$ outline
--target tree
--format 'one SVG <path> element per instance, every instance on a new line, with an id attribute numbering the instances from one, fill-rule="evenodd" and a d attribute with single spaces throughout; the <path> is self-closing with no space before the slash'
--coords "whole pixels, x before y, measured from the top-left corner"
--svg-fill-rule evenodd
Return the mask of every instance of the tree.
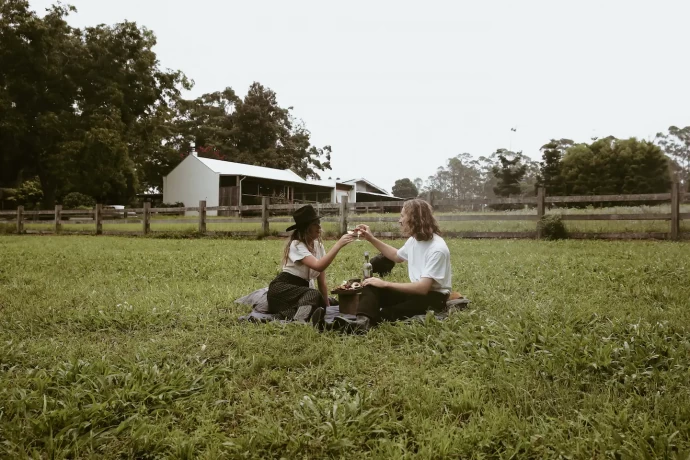
<path id="1" fill-rule="evenodd" d="M 548 143 L 541 147 L 542 155 L 542 160 L 539 164 L 539 171 L 537 181 L 538 185 L 545 188 L 546 195 L 563 195 L 565 191 L 565 185 L 561 170 L 561 162 L 568 148 L 572 147 L 574 143 L 569 139 L 562 139 L 558 140 L 552 139 Z"/>
<path id="2" fill-rule="evenodd" d="M 415 198 L 419 195 L 419 191 L 415 184 L 408 178 L 404 178 L 402 179 L 396 180 L 395 184 L 392 189 L 393 195 L 402 198 Z"/>
<path id="3" fill-rule="evenodd" d="M 670 188 L 669 160 L 657 145 L 646 141 L 640 141 L 634 138 L 620 140 L 613 137 L 599 139 L 591 144 L 579 144 L 569 148 L 562 161 L 562 174 L 565 184 L 565 193 L 569 195 L 639 194 L 668 192 Z"/>
<path id="4" fill-rule="evenodd" d="M 59 197 L 71 191 L 81 191 L 104 201 L 123 201 L 133 197 L 141 182 L 150 183 L 149 173 L 157 155 L 163 158 L 171 152 L 164 141 L 168 132 L 161 126 L 169 120 L 169 110 L 179 97 L 180 88 L 189 88 L 190 84 L 181 72 L 161 70 L 153 49 L 156 43 L 154 33 L 131 22 L 78 29 L 69 26 L 65 19 L 75 8 L 67 6 L 54 5 L 42 19 L 30 10 L 27 0 L 4 0 L 0 5 L 0 140 L 2 150 L 0 182 L 4 185 L 17 185 L 25 177 L 38 175 L 44 195 L 43 206 L 52 206 Z"/>
<path id="5" fill-rule="evenodd" d="M 43 192 L 40 183 L 36 178 L 23 182 L 17 190 L 16 199 L 17 204 L 23 205 L 29 209 L 39 208 L 38 207 L 43 197 Z"/>
<path id="6" fill-rule="evenodd" d="M 505 197 L 521 195 L 521 190 L 520 183 L 527 171 L 527 166 L 522 162 L 524 161 L 521 152 L 517 153 L 509 151 L 505 149 L 498 149 L 496 152 L 498 158 L 499 164 L 493 166 L 492 172 L 497 181 L 493 189 L 496 196 Z"/>
<path id="7" fill-rule="evenodd" d="M 202 156 L 209 154 L 213 158 L 242 163 L 282 169 L 290 169 L 302 177 L 320 178 L 318 171 L 330 170 L 331 146 L 325 146 L 320 148 L 310 145 L 311 134 L 302 121 L 294 117 L 291 113 L 292 108 L 283 108 L 279 106 L 275 92 L 256 82 L 250 86 L 247 94 L 243 99 L 238 97 L 232 89 L 227 87 L 224 91 L 206 94 L 194 100 L 182 101 L 181 106 L 181 116 L 177 123 L 181 136 L 182 156 L 189 152 L 193 143 Z"/>
<path id="8" fill-rule="evenodd" d="M 656 136 L 657 141 L 664 151 L 674 162 L 679 168 L 679 179 L 684 189 L 690 191 L 690 126 L 679 128 L 675 126 L 670 126 L 667 134 L 659 133 Z"/>

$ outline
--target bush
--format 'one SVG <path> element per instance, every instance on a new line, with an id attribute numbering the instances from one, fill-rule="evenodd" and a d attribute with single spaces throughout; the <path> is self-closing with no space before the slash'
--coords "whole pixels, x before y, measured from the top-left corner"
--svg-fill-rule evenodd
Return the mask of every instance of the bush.
<path id="1" fill-rule="evenodd" d="M 63 204 L 64 208 L 69 209 L 92 209 L 96 205 L 96 201 L 93 197 L 77 192 L 72 192 L 63 197 Z"/>
<path id="2" fill-rule="evenodd" d="M 162 203 L 155 207 L 162 208 L 170 208 L 185 207 L 184 203 L 182 202 L 177 202 L 173 203 Z"/>
<path id="3" fill-rule="evenodd" d="M 43 198 L 44 195 L 41 188 L 40 182 L 37 178 L 23 182 L 17 190 L 16 195 L 16 200 L 19 205 L 26 206 L 27 210 L 34 209 L 38 209 L 40 206 L 40 202 Z"/>
<path id="4" fill-rule="evenodd" d="M 556 214 L 557 215 L 547 215 L 542 217 L 538 223 L 538 227 L 541 232 L 542 238 L 548 240 L 566 239 L 568 237 L 566 228 L 562 220 L 561 216 Z"/>

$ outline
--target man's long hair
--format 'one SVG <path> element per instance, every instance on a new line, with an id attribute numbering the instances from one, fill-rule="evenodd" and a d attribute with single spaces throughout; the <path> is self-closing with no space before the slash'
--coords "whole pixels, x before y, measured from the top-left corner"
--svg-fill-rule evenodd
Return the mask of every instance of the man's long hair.
<path id="1" fill-rule="evenodd" d="M 420 241 L 428 241 L 432 239 L 434 234 L 441 235 L 441 231 L 437 222 L 433 215 L 433 211 L 431 205 L 427 202 L 421 199 L 413 199 L 405 202 L 403 206 L 405 213 L 405 217 L 402 222 L 402 231 L 404 235 L 411 236 Z"/>
<path id="2" fill-rule="evenodd" d="M 316 252 L 315 245 L 321 243 L 321 239 L 320 237 L 316 240 L 309 242 L 307 236 L 307 231 L 309 224 L 301 227 L 296 228 L 289 237 L 286 245 L 284 251 L 282 262 L 283 266 L 287 263 L 289 256 L 290 248 L 294 240 L 304 243 L 305 245 L 314 256 L 316 256 Z"/>

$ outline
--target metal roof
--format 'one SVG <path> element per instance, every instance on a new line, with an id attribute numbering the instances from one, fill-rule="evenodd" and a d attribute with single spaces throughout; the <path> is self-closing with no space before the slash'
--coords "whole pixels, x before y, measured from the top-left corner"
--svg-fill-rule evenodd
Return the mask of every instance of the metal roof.
<path id="1" fill-rule="evenodd" d="M 345 184 L 354 184 L 354 183 L 362 181 L 379 190 L 384 194 L 388 196 L 392 196 L 391 194 L 387 192 L 384 188 L 380 187 L 375 184 L 364 178 L 356 178 L 358 179 L 353 179 L 342 182 Z"/>
<path id="2" fill-rule="evenodd" d="M 231 162 L 199 157 L 195 157 L 213 171 L 221 175 L 235 175 L 266 179 L 303 184 L 309 183 L 295 173 L 290 170 L 283 170 L 258 166 Z"/>
<path id="3" fill-rule="evenodd" d="M 360 194 L 364 194 L 368 195 L 385 197 L 400 200 L 404 200 L 404 198 L 397 197 L 392 195 L 393 194 L 386 194 L 378 193 L 363 191 L 358 191 L 355 193 Z"/>

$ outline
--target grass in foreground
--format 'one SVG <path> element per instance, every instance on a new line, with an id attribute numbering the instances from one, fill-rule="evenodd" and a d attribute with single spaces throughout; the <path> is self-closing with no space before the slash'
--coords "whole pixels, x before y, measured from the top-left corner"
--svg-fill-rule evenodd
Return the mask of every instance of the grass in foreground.
<path id="1" fill-rule="evenodd" d="M 456 288 L 473 300 L 470 310 L 454 314 L 448 321 L 383 326 L 365 337 L 347 337 L 296 325 L 249 325 L 236 322 L 248 310 L 232 303 L 235 298 L 266 285 L 276 272 L 282 241 L 163 240 L 98 237 L 30 237 L 0 236 L 0 457 L 85 458 L 89 457 L 256 458 L 453 458 L 518 457 L 623 458 L 687 457 L 690 453 L 690 264 L 690 245 L 677 243 L 621 242 L 450 241 Z M 328 275 L 331 285 L 358 273 L 366 243 L 352 243 L 344 251 Z M 392 278 L 404 280 L 404 266 L 398 266 Z"/>

